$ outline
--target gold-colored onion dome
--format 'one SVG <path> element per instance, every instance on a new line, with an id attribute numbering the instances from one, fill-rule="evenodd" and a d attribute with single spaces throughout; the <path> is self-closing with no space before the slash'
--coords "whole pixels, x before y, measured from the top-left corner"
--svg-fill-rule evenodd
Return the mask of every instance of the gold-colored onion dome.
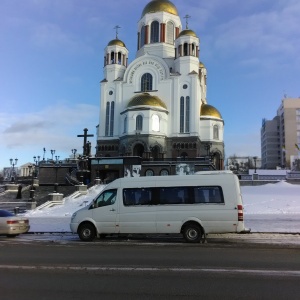
<path id="1" fill-rule="evenodd" d="M 141 17 L 149 13 L 164 12 L 165 12 L 178 16 L 178 12 L 176 7 L 175 6 L 171 1 L 165 0 L 153 0 L 147 4 L 144 9 Z"/>
<path id="2" fill-rule="evenodd" d="M 212 106 L 207 104 L 203 104 L 201 107 L 200 114 L 200 116 L 204 116 L 213 117 L 217 118 L 222 119 L 222 117 L 220 113 L 216 108 Z"/>
<path id="3" fill-rule="evenodd" d="M 118 39 L 113 39 L 115 40 L 111 40 L 108 44 L 108 46 L 112 46 L 117 45 L 123 47 L 127 48 L 126 47 L 125 43 Z"/>
<path id="4" fill-rule="evenodd" d="M 201 68 L 205 68 L 205 64 L 204 66 L 203 62 L 199 62 L 199 67 Z"/>
<path id="5" fill-rule="evenodd" d="M 143 94 L 139 94 L 131 98 L 127 106 L 128 107 L 138 106 L 145 105 L 160 107 L 167 109 L 167 107 L 166 105 L 159 97 L 150 95 L 149 93 L 141 93 Z"/>
<path id="6" fill-rule="evenodd" d="M 185 36 L 190 36 L 197 37 L 196 33 L 192 30 L 188 29 L 184 29 L 186 30 L 181 31 L 179 35 L 178 36 L 178 37 Z"/>

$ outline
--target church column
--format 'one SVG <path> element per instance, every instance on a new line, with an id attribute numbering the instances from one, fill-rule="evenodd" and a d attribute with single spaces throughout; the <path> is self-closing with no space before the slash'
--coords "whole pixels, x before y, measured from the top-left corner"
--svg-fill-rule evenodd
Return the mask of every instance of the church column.
<path id="1" fill-rule="evenodd" d="M 164 23 L 159 24 L 161 25 L 160 28 L 161 26 L 160 31 L 160 42 L 164 43 L 165 41 L 165 32 L 166 24 Z"/>
<path id="2" fill-rule="evenodd" d="M 145 28 L 145 44 L 149 44 L 149 25 L 146 25 Z"/>
<path id="3" fill-rule="evenodd" d="M 179 34 L 179 27 L 176 27 L 175 30 L 175 38 L 176 40 Z"/>
<path id="4" fill-rule="evenodd" d="M 191 56 L 192 54 L 192 44 L 189 44 L 189 51 L 188 55 Z"/>

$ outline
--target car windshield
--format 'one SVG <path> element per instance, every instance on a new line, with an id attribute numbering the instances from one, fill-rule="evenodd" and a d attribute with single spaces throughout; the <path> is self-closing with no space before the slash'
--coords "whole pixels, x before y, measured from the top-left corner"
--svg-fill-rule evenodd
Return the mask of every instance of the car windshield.
<path id="1" fill-rule="evenodd" d="M 10 217 L 15 215 L 9 212 L 10 211 L 0 210 L 0 211 L 0 217 Z"/>

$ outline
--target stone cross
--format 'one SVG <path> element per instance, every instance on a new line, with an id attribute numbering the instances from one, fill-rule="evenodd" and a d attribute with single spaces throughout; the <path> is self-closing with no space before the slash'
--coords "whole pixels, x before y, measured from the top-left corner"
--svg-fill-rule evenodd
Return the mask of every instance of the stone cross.
<path id="1" fill-rule="evenodd" d="M 184 18 L 186 19 L 186 29 L 188 29 L 188 19 L 192 17 L 187 14 Z"/>
<path id="2" fill-rule="evenodd" d="M 116 30 L 116 39 L 118 39 L 118 29 L 122 28 L 121 27 L 117 25 L 113 28 Z"/>

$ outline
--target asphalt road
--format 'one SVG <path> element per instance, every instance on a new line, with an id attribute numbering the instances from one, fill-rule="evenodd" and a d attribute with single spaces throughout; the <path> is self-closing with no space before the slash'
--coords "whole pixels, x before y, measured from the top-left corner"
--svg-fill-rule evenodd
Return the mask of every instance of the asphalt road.
<path id="1" fill-rule="evenodd" d="M 179 240 L 138 240 L 130 241 L 126 239 L 98 241 L 91 243 L 81 243 L 77 238 L 58 240 L 14 239 L 0 238 L 0 300 L 13 299 L 167 299 L 245 299 L 299 299 L 300 291 L 300 249 L 298 245 L 292 246 L 251 243 L 234 243 L 215 241 L 205 244 L 187 244 Z"/>

